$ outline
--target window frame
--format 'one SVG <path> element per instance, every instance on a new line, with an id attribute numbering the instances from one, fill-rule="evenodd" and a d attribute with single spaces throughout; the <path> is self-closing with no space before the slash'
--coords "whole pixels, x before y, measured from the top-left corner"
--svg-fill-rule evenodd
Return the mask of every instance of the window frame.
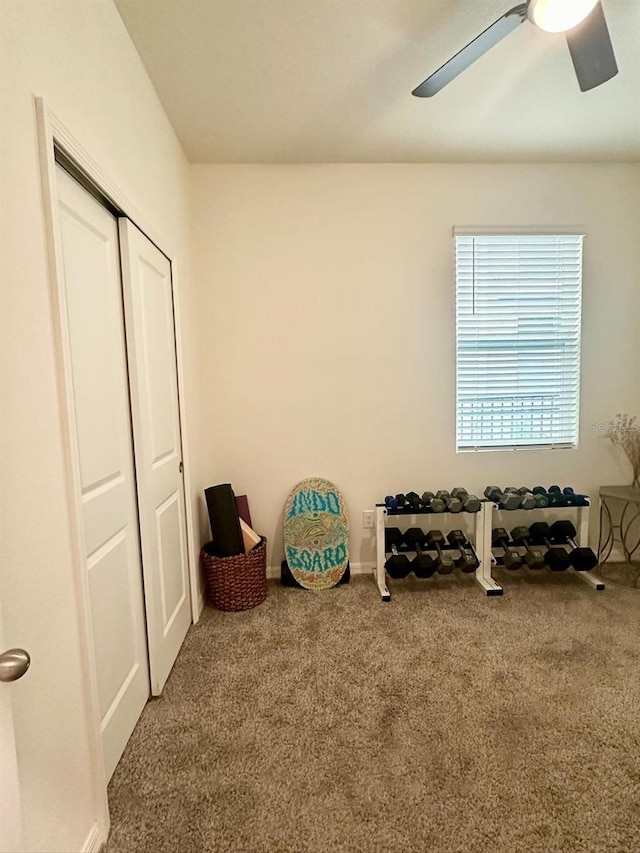
<path id="1" fill-rule="evenodd" d="M 574 226 L 510 227 L 495 226 L 487 227 L 461 227 L 453 227 L 455 268 L 454 282 L 455 286 L 455 344 L 456 362 L 455 366 L 456 382 L 455 405 L 455 445 L 456 453 L 550 450 L 575 450 L 579 447 L 580 433 L 579 427 L 580 417 L 582 359 L 582 311 L 584 280 L 584 241 L 587 233 L 583 227 Z M 575 401 L 575 421 L 573 427 L 573 441 L 558 441 L 551 439 L 547 442 L 529 443 L 506 442 L 502 444 L 486 444 L 480 439 L 474 444 L 460 444 L 461 423 L 460 418 L 460 328 L 459 295 L 460 284 L 458 265 L 458 237 L 535 237 L 539 236 L 580 238 L 578 294 L 576 304 L 578 315 L 576 327 L 576 336 L 577 386 L 574 394 L 571 398 L 565 392 L 565 399 Z"/>

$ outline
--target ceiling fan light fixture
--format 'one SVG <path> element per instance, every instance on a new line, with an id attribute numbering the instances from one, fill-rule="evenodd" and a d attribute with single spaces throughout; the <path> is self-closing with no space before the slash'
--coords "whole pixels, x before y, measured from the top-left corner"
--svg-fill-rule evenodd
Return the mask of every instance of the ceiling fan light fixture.
<path id="1" fill-rule="evenodd" d="M 529 20 L 541 29 L 547 32 L 564 32 L 573 28 L 583 21 L 595 7 L 599 0 L 528 0 L 527 13 Z"/>

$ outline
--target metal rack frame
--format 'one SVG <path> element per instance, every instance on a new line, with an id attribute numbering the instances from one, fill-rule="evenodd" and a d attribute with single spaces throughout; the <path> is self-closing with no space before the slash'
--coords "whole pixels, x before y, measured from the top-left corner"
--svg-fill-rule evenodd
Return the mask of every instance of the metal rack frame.
<path id="1" fill-rule="evenodd" d="M 550 512 L 556 513 L 561 510 L 562 514 L 568 511 L 576 511 L 576 521 L 577 543 L 579 547 L 588 547 L 589 525 L 589 505 L 583 506 L 569 506 L 536 508 L 529 510 L 503 510 L 496 504 L 490 501 L 487 505 L 486 519 L 488 519 L 485 531 L 484 544 L 485 549 L 483 562 L 489 560 L 493 564 L 494 560 L 491 549 L 492 530 L 494 526 L 505 526 L 503 519 L 514 512 L 521 512 L 541 514 L 543 517 Z M 605 590 L 605 583 L 592 571 L 577 571 L 572 567 L 570 571 L 578 578 L 597 591 Z M 496 513 L 501 525 L 495 525 Z"/>
<path id="2" fill-rule="evenodd" d="M 495 561 L 492 551 L 492 531 L 496 517 L 504 525 L 505 514 L 510 515 L 513 511 L 499 509 L 498 505 L 491 501 L 483 501 L 479 512 L 473 514 L 475 518 L 473 544 L 480 563 L 473 576 L 475 580 L 487 596 L 501 596 L 504 588 L 493 579 L 492 572 Z M 386 521 L 389 516 L 396 518 L 403 517 L 413 522 L 418 516 L 468 516 L 470 513 L 434 513 L 429 510 L 407 512 L 389 509 L 383 504 L 376 504 L 376 564 L 373 570 L 375 582 L 383 602 L 391 601 L 391 594 L 386 582 L 385 563 L 386 559 L 385 544 L 385 535 Z M 521 511 L 528 513 L 545 513 L 571 510 L 576 512 L 576 521 L 577 543 L 579 547 L 588 547 L 589 521 L 589 506 L 548 507 Z M 605 583 L 593 571 L 581 572 L 571 568 L 573 575 L 595 590 L 600 591 L 605 590 Z"/>
<path id="3" fill-rule="evenodd" d="M 382 600 L 387 602 L 391 600 L 391 594 L 386 583 L 386 574 L 384 566 L 386 561 L 385 542 L 386 518 L 390 516 L 397 518 L 402 517 L 412 520 L 420 516 L 448 517 L 452 515 L 468 517 L 472 513 L 434 513 L 430 510 L 425 510 L 408 513 L 402 511 L 390 510 L 383 504 L 376 504 L 376 565 L 374 569 L 374 578 Z M 471 540 L 480 563 L 473 576 L 486 595 L 498 596 L 503 594 L 503 589 L 491 576 L 491 554 L 490 549 L 491 527 L 491 513 L 488 513 L 489 519 L 489 561 L 486 556 L 487 503 L 483 501 L 480 511 L 472 514 L 475 516 L 474 533 Z"/>

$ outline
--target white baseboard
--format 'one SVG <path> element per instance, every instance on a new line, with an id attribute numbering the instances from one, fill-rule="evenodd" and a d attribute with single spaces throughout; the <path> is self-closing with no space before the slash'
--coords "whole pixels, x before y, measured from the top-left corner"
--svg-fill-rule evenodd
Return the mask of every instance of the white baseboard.
<path id="1" fill-rule="evenodd" d="M 359 575 L 371 573 L 375 567 L 375 562 L 350 562 L 350 573 L 353 575 Z M 279 563 L 278 565 L 267 567 L 267 579 L 280 579 L 280 573 L 281 571 Z"/>
<path id="2" fill-rule="evenodd" d="M 82 848 L 82 853 L 98 853 L 107 839 L 106 835 L 101 832 L 97 822 L 92 828 Z"/>

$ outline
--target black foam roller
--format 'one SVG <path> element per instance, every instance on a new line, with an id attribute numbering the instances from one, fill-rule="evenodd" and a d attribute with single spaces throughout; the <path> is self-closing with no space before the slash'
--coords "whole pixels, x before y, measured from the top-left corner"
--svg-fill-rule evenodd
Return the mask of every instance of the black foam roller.
<path id="1" fill-rule="evenodd" d="M 221 484 L 204 489 L 212 535 L 212 543 L 218 556 L 224 557 L 233 556 L 244 552 L 244 544 L 234 492 L 230 484 Z"/>

